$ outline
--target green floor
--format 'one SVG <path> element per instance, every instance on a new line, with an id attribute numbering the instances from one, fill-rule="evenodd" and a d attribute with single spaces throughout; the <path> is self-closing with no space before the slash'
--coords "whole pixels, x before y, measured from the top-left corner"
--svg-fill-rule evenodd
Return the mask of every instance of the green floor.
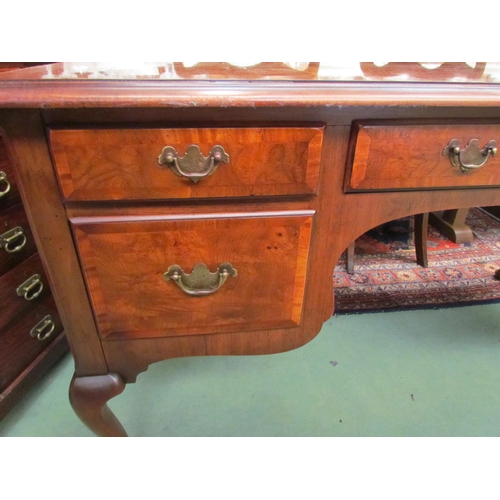
<path id="1" fill-rule="evenodd" d="M 332 317 L 312 342 L 294 351 L 270 356 L 193 358 L 169 360 L 153 365 L 119 396 L 109 404 L 131 436 L 499 436 L 500 430 L 500 304 L 438 310 L 369 314 Z M 68 355 L 39 384 L 0 424 L 0 436 L 92 436 L 73 413 L 68 403 L 67 390 L 72 374 L 72 359 Z"/>

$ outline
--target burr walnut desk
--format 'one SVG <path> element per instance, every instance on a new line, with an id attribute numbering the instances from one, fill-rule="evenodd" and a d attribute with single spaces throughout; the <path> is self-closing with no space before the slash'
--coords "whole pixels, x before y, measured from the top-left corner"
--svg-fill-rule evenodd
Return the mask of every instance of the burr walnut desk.
<path id="1" fill-rule="evenodd" d="M 75 361 L 75 374 L 70 387 L 70 403 L 83 422 L 99 435 L 125 435 L 125 431 L 105 404 L 152 363 L 169 358 L 188 356 L 265 354 L 295 349 L 311 340 L 334 311 L 332 280 L 334 265 L 348 245 L 367 230 L 386 221 L 414 214 L 469 207 L 500 205 L 500 158 L 496 152 L 500 134 L 500 66 L 496 64 L 447 64 L 428 66 L 415 63 L 361 64 L 340 67 L 329 63 L 263 63 L 245 68 L 227 64 L 148 63 L 131 68 L 101 64 L 61 63 L 5 73 L 0 78 L 0 125 L 27 214 Z"/>

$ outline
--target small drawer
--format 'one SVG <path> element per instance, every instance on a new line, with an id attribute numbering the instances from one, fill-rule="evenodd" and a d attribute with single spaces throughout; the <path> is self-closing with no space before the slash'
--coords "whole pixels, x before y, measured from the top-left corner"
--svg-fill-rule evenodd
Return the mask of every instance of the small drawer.
<path id="1" fill-rule="evenodd" d="M 39 255 L 35 254 L 1 277 L 0 278 L 0 302 L 2 305 L 2 313 L 0 316 L 0 331 L 14 319 L 25 313 L 42 301 L 50 294 L 50 290 L 47 281 Z"/>
<path id="2" fill-rule="evenodd" d="M 195 198 L 298 195 L 314 194 L 317 189 L 323 133 L 323 128 L 214 128 L 192 129 L 53 129 L 49 130 L 50 146 L 63 195 L 66 200 L 79 201 L 106 200 L 153 200 Z"/>
<path id="3" fill-rule="evenodd" d="M 384 123 L 380 122 L 363 122 L 354 124 L 353 129 L 346 184 L 346 191 L 389 190 L 496 186 L 500 185 L 500 155 L 494 156 L 493 141 L 500 144 L 500 124 L 463 124 L 453 125 Z"/>
<path id="4" fill-rule="evenodd" d="M 0 276 L 14 267 L 38 251 L 33 238 L 25 211 L 22 205 L 20 204 L 0 212 Z"/>
<path id="5" fill-rule="evenodd" d="M 313 215 L 312 210 L 272 215 L 246 214 L 242 216 L 179 217 L 162 220 L 137 219 L 132 221 L 77 219 L 71 221 L 100 333 L 106 339 L 172 336 L 295 327 L 301 322 L 309 245 Z"/>
<path id="6" fill-rule="evenodd" d="M 9 325 L 7 329 L 0 332 L 0 393 L 4 390 L 58 335 L 63 329 L 53 298 L 50 296 L 24 316 L 21 320 Z"/>

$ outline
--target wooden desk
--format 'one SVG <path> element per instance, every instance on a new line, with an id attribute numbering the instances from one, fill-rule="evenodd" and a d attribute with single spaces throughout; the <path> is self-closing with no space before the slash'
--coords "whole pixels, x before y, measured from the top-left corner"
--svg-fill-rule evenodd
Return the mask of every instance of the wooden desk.
<path id="1" fill-rule="evenodd" d="M 100 435 L 126 434 L 105 404 L 152 363 L 173 357 L 277 353 L 296 348 L 313 339 L 334 310 L 332 278 L 335 263 L 350 242 L 377 224 L 413 214 L 475 206 L 500 205 L 500 159 L 491 140 L 500 141 L 500 65 L 488 64 L 472 68 L 454 63 L 434 70 L 406 65 L 340 67 L 323 63 L 292 68 L 282 64 L 244 69 L 228 65 L 189 67 L 172 63 L 127 68 L 65 63 L 10 72 L 0 76 L 0 123 L 17 174 L 19 187 L 75 360 L 75 375 L 70 388 L 71 404 L 83 422 Z M 473 138 L 480 142 L 462 151 Z"/>

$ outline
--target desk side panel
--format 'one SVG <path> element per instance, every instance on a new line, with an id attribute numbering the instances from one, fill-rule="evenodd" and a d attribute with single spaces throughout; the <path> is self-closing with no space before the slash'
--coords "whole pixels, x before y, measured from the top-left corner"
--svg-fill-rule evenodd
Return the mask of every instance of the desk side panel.
<path id="1" fill-rule="evenodd" d="M 100 344 L 83 280 L 80 275 L 79 266 L 65 212 L 61 199 L 39 112 L 26 110 L 0 111 L 0 127 L 6 140 L 9 155 L 15 168 L 19 188 L 28 217 L 50 284 L 75 360 L 76 373 L 80 376 L 106 374 L 107 367 Z"/>

